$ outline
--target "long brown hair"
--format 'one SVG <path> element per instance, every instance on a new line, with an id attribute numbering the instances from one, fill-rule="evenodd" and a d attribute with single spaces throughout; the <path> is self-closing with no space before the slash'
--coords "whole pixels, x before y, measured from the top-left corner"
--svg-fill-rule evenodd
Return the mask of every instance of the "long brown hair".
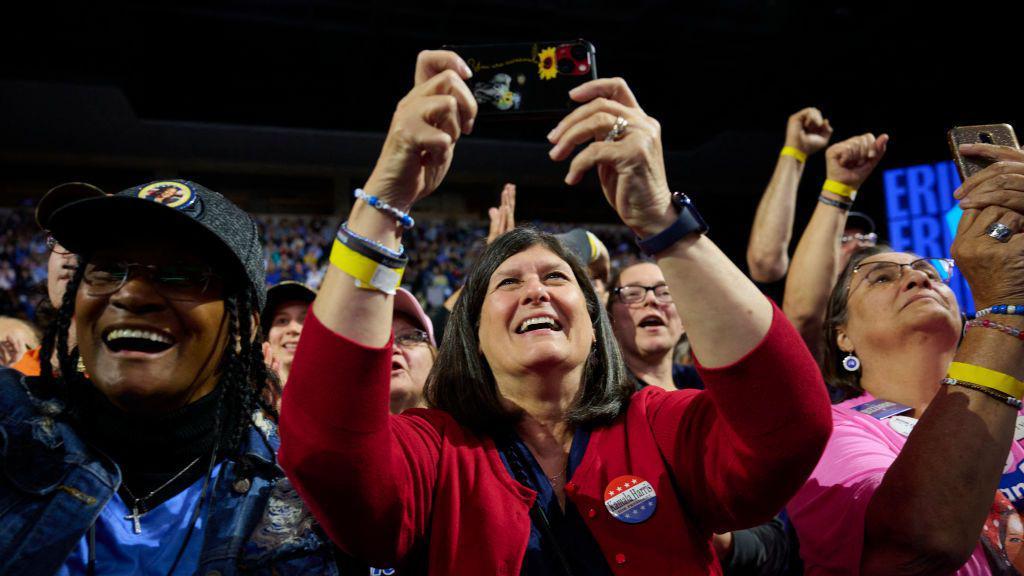
<path id="1" fill-rule="evenodd" d="M 609 423 L 622 412 L 633 389 L 627 380 L 623 361 L 607 317 L 584 269 L 554 235 L 530 228 L 517 228 L 503 235 L 487 246 L 469 274 L 463 290 L 446 328 L 437 359 L 425 386 L 424 393 L 429 405 L 447 411 L 461 424 L 480 434 L 498 434 L 519 419 L 522 413 L 510 412 L 504 405 L 491 369 L 481 352 L 478 331 L 482 307 L 492 273 L 508 258 L 536 245 L 543 246 L 568 263 L 583 293 L 596 338 L 593 349 L 586 362 L 579 392 L 566 420 L 572 425 Z"/>

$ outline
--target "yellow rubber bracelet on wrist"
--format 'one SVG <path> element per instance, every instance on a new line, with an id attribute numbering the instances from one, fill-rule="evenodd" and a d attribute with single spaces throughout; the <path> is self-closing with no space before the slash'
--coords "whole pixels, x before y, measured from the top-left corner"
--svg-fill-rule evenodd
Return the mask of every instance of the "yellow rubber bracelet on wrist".
<path id="1" fill-rule="evenodd" d="M 840 196 L 848 198 L 852 200 L 856 197 L 857 189 L 837 181 L 831 180 L 826 180 L 822 189 Z"/>
<path id="2" fill-rule="evenodd" d="M 967 381 L 990 389 L 1002 392 L 1017 399 L 1024 397 L 1024 383 L 1010 375 L 979 366 L 953 361 L 947 373 L 950 378 Z"/>
<path id="3" fill-rule="evenodd" d="M 802 163 L 806 163 L 808 155 L 803 151 L 791 146 L 784 146 L 780 152 L 780 156 L 789 156 L 797 160 Z"/>
<path id="4" fill-rule="evenodd" d="M 354 279 L 357 287 L 362 289 L 375 290 L 389 294 L 394 295 L 400 284 L 405 268 L 396 269 L 385 266 L 353 250 L 336 239 L 329 258 L 331 264 Z"/>

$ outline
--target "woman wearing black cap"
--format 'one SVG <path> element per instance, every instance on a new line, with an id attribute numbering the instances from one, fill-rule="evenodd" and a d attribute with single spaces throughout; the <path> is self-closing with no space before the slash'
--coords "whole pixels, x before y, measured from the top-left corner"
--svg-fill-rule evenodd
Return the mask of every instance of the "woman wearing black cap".
<path id="1" fill-rule="evenodd" d="M 0 477 L 3 529 L 0 535 L 0 572 L 26 574 L 154 574 L 307 572 L 332 573 L 332 553 L 276 464 L 276 411 L 261 399 L 270 380 L 254 330 L 265 295 L 261 248 L 254 222 L 222 196 L 190 182 L 175 181 L 136 187 L 111 196 L 74 201 L 55 209 L 46 224 L 60 243 L 82 256 L 42 350 L 42 375 L 35 383 L 12 371 L 0 371 L 0 408 L 5 476 Z M 164 183 L 182 192 L 176 206 L 162 204 L 149 192 Z M 67 350 L 66 339 L 71 317 L 75 316 L 78 349 Z M 60 375 L 47 359 L 56 348 Z"/>

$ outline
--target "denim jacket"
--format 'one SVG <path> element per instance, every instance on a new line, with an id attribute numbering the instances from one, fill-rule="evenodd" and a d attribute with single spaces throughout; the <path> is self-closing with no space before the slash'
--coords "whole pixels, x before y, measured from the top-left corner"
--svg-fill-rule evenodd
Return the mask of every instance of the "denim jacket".
<path id="1" fill-rule="evenodd" d="M 40 400 L 29 394 L 25 378 L 18 372 L 0 367 L 0 574 L 55 574 L 113 496 L 121 481 L 121 472 L 113 462 L 85 443 L 66 421 L 64 407 L 55 400 Z M 249 431 L 243 459 L 224 461 L 211 487 L 212 495 L 206 509 L 207 521 L 198 574 L 228 576 L 239 574 L 316 574 L 337 575 L 336 552 L 276 463 L 275 453 L 279 443 L 275 424 L 257 416 Z"/>

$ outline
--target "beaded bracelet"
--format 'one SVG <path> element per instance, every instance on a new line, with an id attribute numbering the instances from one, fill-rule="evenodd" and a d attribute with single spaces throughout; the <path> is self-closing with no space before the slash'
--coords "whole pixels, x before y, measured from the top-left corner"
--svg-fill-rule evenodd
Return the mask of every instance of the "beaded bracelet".
<path id="1" fill-rule="evenodd" d="M 1005 315 L 1024 315 L 1024 305 L 1010 305 L 1002 304 L 1000 305 L 995 305 L 975 312 L 973 316 L 975 318 L 979 318 L 990 314 Z"/>
<path id="2" fill-rule="evenodd" d="M 995 390 L 966 381 L 947 377 L 942 380 L 943 384 L 951 386 L 959 386 L 980 392 L 990 397 L 1006 404 L 1019 411 L 1024 405 L 1021 400 Z"/>
<path id="3" fill-rule="evenodd" d="M 414 227 L 415 221 L 409 214 L 398 209 L 385 202 L 376 196 L 372 196 L 366 193 L 361 189 L 357 189 L 353 192 L 356 198 L 362 200 L 374 208 L 387 214 L 396 220 L 403 228 L 410 229 Z"/>
<path id="4" fill-rule="evenodd" d="M 838 208 L 844 211 L 849 211 L 853 206 L 852 202 L 845 202 L 829 198 L 819 194 L 818 201 L 821 203 Z"/>
<path id="5" fill-rule="evenodd" d="M 1021 340 L 1024 340 L 1024 333 L 1019 329 L 990 320 L 986 318 L 984 319 L 979 319 L 969 320 L 966 324 L 968 331 L 970 328 L 977 327 L 992 328 L 1010 335 Z"/>
<path id="6" fill-rule="evenodd" d="M 358 234 L 351 230 L 347 225 L 347 221 L 344 221 L 339 229 L 339 235 L 343 233 L 356 241 L 360 242 L 377 251 L 385 256 L 396 259 L 402 259 L 405 255 L 404 245 L 399 244 L 399 250 L 397 251 L 391 249 L 379 242 L 364 236 Z"/>

